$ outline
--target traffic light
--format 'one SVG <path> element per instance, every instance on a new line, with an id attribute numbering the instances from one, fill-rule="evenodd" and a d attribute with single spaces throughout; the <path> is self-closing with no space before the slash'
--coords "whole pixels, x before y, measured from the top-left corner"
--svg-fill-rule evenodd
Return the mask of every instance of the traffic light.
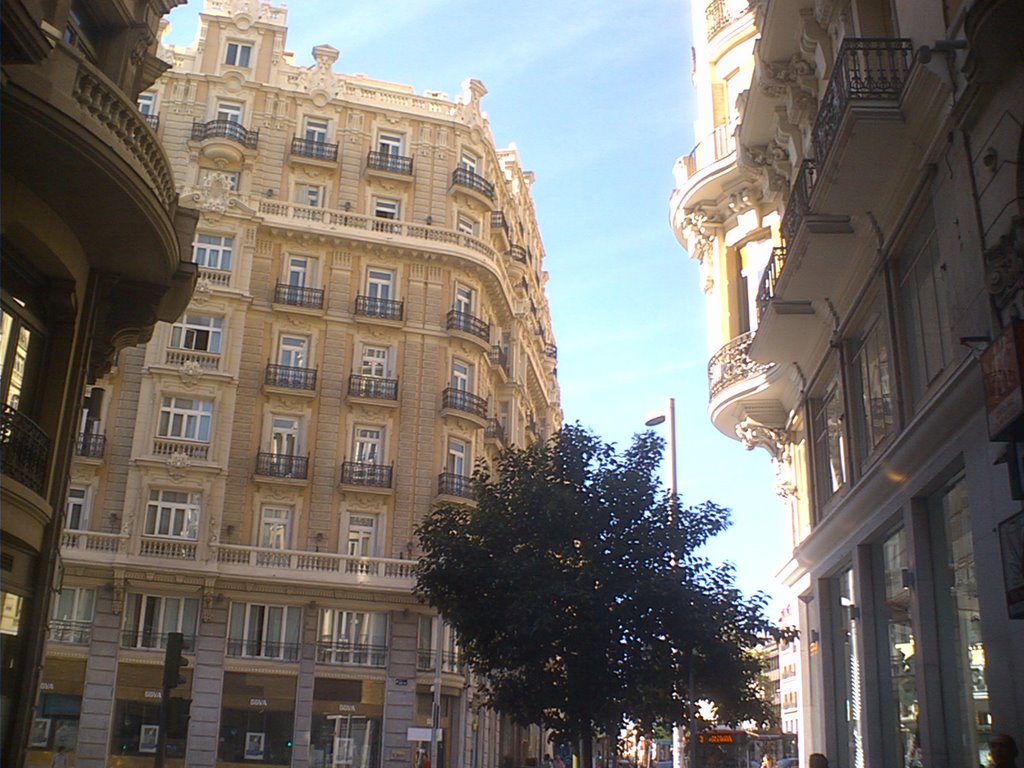
<path id="1" fill-rule="evenodd" d="M 163 672 L 163 689 L 168 691 L 187 681 L 181 673 L 181 668 L 188 666 L 188 661 L 182 657 L 183 643 L 183 634 L 179 632 L 168 633 Z"/>

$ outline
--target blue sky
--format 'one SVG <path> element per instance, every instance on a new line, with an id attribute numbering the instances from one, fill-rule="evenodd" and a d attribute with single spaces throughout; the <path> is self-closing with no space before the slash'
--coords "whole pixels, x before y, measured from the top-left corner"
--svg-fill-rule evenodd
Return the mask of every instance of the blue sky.
<path id="1" fill-rule="evenodd" d="M 289 4 L 289 46 L 300 66 L 312 65 L 312 47 L 326 42 L 341 51 L 334 71 L 412 85 L 418 93 L 439 89 L 455 99 L 467 77 L 481 80 L 489 91 L 482 103 L 499 147 L 516 144 L 524 167 L 536 173 L 533 195 L 547 255 L 548 287 L 559 354 L 559 376 L 566 421 L 579 421 L 609 441 L 623 445 L 670 396 L 676 398 L 679 485 L 684 504 L 711 499 L 733 510 L 734 527 L 710 545 L 712 558 L 735 562 L 742 591 L 781 594 L 773 575 L 784 559 L 788 521 L 776 495 L 769 455 L 760 449 L 751 453 L 713 428 L 708 419 L 704 298 L 699 289 L 697 266 L 676 242 L 668 221 L 673 162 L 693 146 L 694 95 L 690 81 L 690 9 L 687 0 L 525 0 L 494 5 L 466 0 L 397 0 L 385 6 L 334 0 L 296 0 Z M 169 15 L 173 26 L 167 42 L 191 45 L 202 0 L 192 0 Z"/>

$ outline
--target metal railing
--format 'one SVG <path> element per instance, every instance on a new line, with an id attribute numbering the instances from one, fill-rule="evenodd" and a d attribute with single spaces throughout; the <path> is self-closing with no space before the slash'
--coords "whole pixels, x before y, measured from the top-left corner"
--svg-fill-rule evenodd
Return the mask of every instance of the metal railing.
<path id="1" fill-rule="evenodd" d="M 700 168 L 706 167 L 732 154 L 736 149 L 736 140 L 735 135 L 737 124 L 734 120 L 715 127 L 712 132 L 695 145 L 689 154 L 682 159 L 687 173 L 687 179 L 692 178 Z"/>
<path id="2" fill-rule="evenodd" d="M 761 278 L 757 296 L 757 310 L 759 323 L 767 310 L 769 304 L 776 294 L 776 286 L 784 268 L 788 249 L 784 246 L 773 247 L 771 256 Z"/>
<path id="3" fill-rule="evenodd" d="M 485 438 L 495 440 L 502 445 L 507 445 L 507 440 L 504 427 L 498 419 L 491 418 L 488 423 L 485 429 Z"/>
<path id="4" fill-rule="evenodd" d="M 712 400 L 729 386 L 767 372 L 773 365 L 756 363 L 748 354 L 754 336 L 754 332 L 747 332 L 735 338 L 721 348 L 708 362 L 708 372 L 710 396 Z"/>
<path id="5" fill-rule="evenodd" d="M 465 667 L 465 663 L 460 653 L 456 652 L 444 651 L 441 655 L 441 661 L 442 671 L 449 672 L 459 672 L 463 671 Z M 437 655 L 435 651 L 424 649 L 419 649 L 417 653 L 417 671 L 431 671 L 435 669 Z"/>
<path id="6" fill-rule="evenodd" d="M 48 640 L 54 642 L 81 645 L 88 645 L 91 639 L 92 621 L 60 620 L 49 621 Z"/>
<path id="7" fill-rule="evenodd" d="M 452 176 L 452 184 L 468 188 L 480 193 L 491 199 L 495 197 L 495 191 L 494 184 L 489 181 L 475 172 L 463 167 L 459 167 L 454 170 Z"/>
<path id="8" fill-rule="evenodd" d="M 472 487 L 472 481 L 471 477 L 449 472 L 441 472 L 438 477 L 438 494 L 459 497 L 469 499 L 475 498 Z"/>
<path id="9" fill-rule="evenodd" d="M 50 439 L 38 425 L 25 415 L 4 403 L 0 415 L 0 472 L 38 493 L 42 493 L 45 482 L 50 449 Z"/>
<path id="10" fill-rule="evenodd" d="M 316 389 L 317 379 L 317 369 L 293 367 L 268 363 L 265 376 L 265 385 L 285 388 L 307 390 L 311 391 Z"/>
<path id="11" fill-rule="evenodd" d="M 899 101 L 913 57 L 913 43 L 908 39 L 868 38 L 846 38 L 841 44 L 830 79 L 823 96 L 811 135 L 815 156 L 819 163 L 824 163 L 830 152 L 843 117 L 851 103 L 855 101 Z"/>
<path id="12" fill-rule="evenodd" d="M 490 220 L 490 229 L 494 230 L 499 229 L 504 231 L 506 238 L 510 238 L 510 227 L 506 216 L 503 211 L 499 210 L 491 211 Z"/>
<path id="13" fill-rule="evenodd" d="M 87 433 L 80 433 L 76 441 L 75 448 L 75 452 L 78 456 L 94 458 L 100 458 L 104 455 L 105 447 L 105 435 L 101 434 Z"/>
<path id="14" fill-rule="evenodd" d="M 801 164 L 791 190 L 781 222 L 781 233 L 786 244 L 791 244 L 796 236 L 805 216 L 810 212 L 810 200 L 816 179 L 817 171 L 815 161 L 811 159 L 804 159 Z"/>
<path id="15" fill-rule="evenodd" d="M 156 632 L 146 629 L 131 628 L 122 630 L 121 637 L 121 647 L 154 650 L 166 650 L 169 633 Z M 192 634 L 183 634 L 182 650 L 186 653 L 194 653 L 196 636 Z"/>
<path id="16" fill-rule="evenodd" d="M 517 262 L 525 264 L 528 260 L 528 254 L 525 247 L 513 244 L 508 247 L 510 248 L 506 251 L 506 255 L 511 259 Z"/>
<path id="17" fill-rule="evenodd" d="M 278 283 L 275 287 L 274 302 L 280 304 L 309 308 L 322 309 L 324 304 L 324 290 L 291 285 L 282 283 Z"/>
<path id="18" fill-rule="evenodd" d="M 349 388 L 348 392 L 350 396 L 376 399 L 397 400 L 398 379 L 351 374 L 349 380 Z"/>
<path id="19" fill-rule="evenodd" d="M 368 168 L 404 175 L 412 175 L 413 171 L 413 159 L 410 157 L 377 151 L 370 151 L 367 158 L 367 164 Z"/>
<path id="20" fill-rule="evenodd" d="M 330 161 L 336 161 L 338 152 L 338 144 L 296 137 L 292 139 L 291 146 L 291 154 L 309 158 Z"/>
<path id="21" fill-rule="evenodd" d="M 392 320 L 403 320 L 404 301 L 386 299 L 357 294 L 355 306 L 355 314 L 363 316 Z"/>
<path id="22" fill-rule="evenodd" d="M 259 130 L 249 131 L 238 122 L 225 119 L 217 119 L 205 122 L 194 121 L 192 126 L 191 139 L 201 141 L 212 138 L 226 138 L 241 144 L 250 149 L 256 149 L 258 145 Z"/>
<path id="23" fill-rule="evenodd" d="M 493 345 L 488 355 L 488 359 L 491 365 L 501 368 L 507 378 L 510 374 L 510 370 L 507 350 L 499 345 Z"/>
<path id="24" fill-rule="evenodd" d="M 386 663 L 387 645 L 362 644 L 339 641 L 319 641 L 316 645 L 316 659 L 318 663 L 361 666 L 374 667 L 384 667 Z"/>
<path id="25" fill-rule="evenodd" d="M 392 487 L 393 468 L 391 465 L 382 465 L 374 463 L 346 461 L 342 463 L 340 480 L 342 484 L 384 488 Z"/>
<path id="26" fill-rule="evenodd" d="M 458 410 L 483 418 L 487 416 L 487 402 L 484 398 L 464 390 L 448 387 L 442 392 L 442 408 Z"/>
<path id="27" fill-rule="evenodd" d="M 485 340 L 489 340 L 490 336 L 490 324 L 475 316 L 469 313 L 453 309 L 448 312 L 447 319 L 447 329 L 465 332 Z"/>
<path id="28" fill-rule="evenodd" d="M 308 473 L 308 456 L 262 452 L 257 454 L 256 474 L 261 476 L 298 479 L 307 479 Z"/>
<path id="29" fill-rule="evenodd" d="M 151 127 L 153 131 L 157 131 L 159 124 L 159 115 L 155 113 L 148 114 L 144 114 L 143 117 L 144 121 Z"/>
<path id="30" fill-rule="evenodd" d="M 226 655 L 233 657 L 241 657 L 267 659 L 285 661 L 297 661 L 300 655 L 301 643 L 291 643 L 260 639 L 247 639 L 229 638 L 227 642 Z"/>

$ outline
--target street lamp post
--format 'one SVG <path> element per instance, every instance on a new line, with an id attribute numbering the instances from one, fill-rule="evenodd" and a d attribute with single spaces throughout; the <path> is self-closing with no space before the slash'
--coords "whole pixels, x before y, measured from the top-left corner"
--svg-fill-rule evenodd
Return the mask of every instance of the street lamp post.
<path id="1" fill-rule="evenodd" d="M 666 410 L 653 415 L 646 420 L 645 426 L 652 427 L 668 422 L 668 431 L 667 446 L 669 469 L 669 508 L 671 524 L 675 524 L 677 519 L 678 505 L 676 425 L 675 414 L 675 398 L 668 398 Z M 696 758 L 696 713 L 694 705 L 694 654 L 691 649 L 689 669 L 689 707 L 690 743 L 689 768 L 695 768 Z M 682 761 L 678 745 L 678 726 L 673 726 L 673 746 L 674 768 L 682 768 Z M 674 552 L 672 558 L 673 567 L 676 562 Z"/>

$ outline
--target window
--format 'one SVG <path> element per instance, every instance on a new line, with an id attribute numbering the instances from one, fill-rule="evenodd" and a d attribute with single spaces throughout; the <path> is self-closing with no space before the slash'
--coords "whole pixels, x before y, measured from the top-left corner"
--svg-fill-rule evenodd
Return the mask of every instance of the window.
<path id="1" fill-rule="evenodd" d="M 144 92 L 139 94 L 137 101 L 138 108 L 141 114 L 148 116 L 156 114 L 156 109 L 155 105 L 156 99 L 156 94 L 151 92 Z"/>
<path id="2" fill-rule="evenodd" d="M 356 426 L 354 430 L 353 457 L 354 462 L 366 464 L 379 464 L 382 453 L 383 431 L 380 427 L 366 426 Z"/>
<path id="3" fill-rule="evenodd" d="M 194 246 L 194 253 L 193 260 L 198 266 L 212 270 L 227 271 L 231 270 L 233 250 L 233 238 L 231 237 L 203 234 L 198 234 Z"/>
<path id="4" fill-rule="evenodd" d="M 29 411 L 31 405 L 28 401 L 37 387 L 29 386 L 35 379 L 35 374 L 43 349 L 43 335 L 32 326 L 22 307 L 3 304 L 2 323 L 0 330 L 0 349 L 2 353 L 0 360 L 0 377 L 2 377 L 3 402 L 15 410 Z"/>
<path id="5" fill-rule="evenodd" d="M 400 201 L 392 199 L 382 198 L 375 198 L 374 203 L 374 216 L 378 218 L 396 220 L 400 217 Z"/>
<path id="6" fill-rule="evenodd" d="M 287 285 L 298 288 L 311 287 L 315 284 L 316 276 L 316 260 L 308 257 L 296 256 L 289 256 L 286 262 L 286 268 L 285 281 Z"/>
<path id="7" fill-rule="evenodd" d="M 71 3 L 63 37 L 64 41 L 81 52 L 88 60 L 95 63 L 97 59 L 95 45 L 95 40 L 99 31 L 97 24 L 82 6 L 81 2 L 76 0 Z"/>
<path id="8" fill-rule="evenodd" d="M 459 360 L 454 360 L 452 364 L 451 379 L 451 388 L 457 391 L 466 392 L 472 391 L 471 382 L 472 374 L 472 370 L 471 366 L 464 362 Z"/>
<path id="9" fill-rule="evenodd" d="M 387 645 L 388 617 L 386 613 L 357 612 L 351 611 L 326 609 L 321 611 L 319 637 L 322 656 L 326 661 L 373 666 L 384 666 Z"/>
<path id="10" fill-rule="evenodd" d="M 307 142 L 318 143 L 325 143 L 328 137 L 329 123 L 326 119 L 307 117 L 304 124 L 304 138 Z"/>
<path id="11" fill-rule="evenodd" d="M 815 481 L 815 495 L 819 510 L 846 482 L 846 452 L 844 428 L 844 419 L 841 388 L 837 377 L 833 375 L 820 397 L 812 399 L 810 404 L 812 440 L 812 457 Z"/>
<path id="12" fill-rule="evenodd" d="M 229 102 L 219 102 L 217 106 L 216 115 L 217 120 L 240 124 L 243 118 L 244 108 L 241 103 Z"/>
<path id="13" fill-rule="evenodd" d="M 201 509 L 201 496 L 200 492 L 176 491 L 165 489 L 151 489 L 147 507 L 144 531 L 145 535 L 193 540 L 197 539 Z"/>
<path id="14" fill-rule="evenodd" d="M 472 314 L 474 299 L 474 293 L 472 289 L 463 285 L 457 284 L 455 288 L 455 292 L 454 309 L 458 312 L 465 314 Z"/>
<path id="15" fill-rule="evenodd" d="M 391 156 L 401 156 L 403 152 L 404 137 L 398 134 L 382 133 L 378 135 L 377 149 L 382 155 Z"/>
<path id="16" fill-rule="evenodd" d="M 162 649 L 166 647 L 167 634 L 171 632 L 181 632 L 184 636 L 184 648 L 190 650 L 194 649 L 194 641 L 198 624 L 199 602 L 197 598 L 172 597 L 141 594 L 129 594 L 126 601 L 123 642 L 123 647 Z"/>
<path id="17" fill-rule="evenodd" d="M 209 443 L 213 409 L 213 401 L 176 397 L 163 397 L 157 433 L 159 437 L 171 438 Z"/>
<path id="18" fill-rule="evenodd" d="M 228 42 L 226 49 L 225 64 L 247 68 L 251 66 L 252 44 L 237 42 Z"/>
<path id="19" fill-rule="evenodd" d="M 95 590 L 91 588 L 73 587 L 64 585 L 54 600 L 50 624 L 49 639 L 58 642 L 82 644 L 89 642 L 95 607 Z"/>
<path id="20" fill-rule="evenodd" d="M 857 436 L 861 444 L 859 452 L 861 459 L 865 458 L 892 433 L 894 426 L 894 408 L 891 385 L 889 344 L 887 327 L 884 314 L 877 309 L 868 320 L 865 329 L 851 345 L 851 369 L 850 374 L 853 399 L 857 412 Z"/>
<path id="21" fill-rule="evenodd" d="M 363 345 L 360 367 L 360 375 L 381 378 L 389 377 L 390 371 L 388 362 L 389 352 L 388 348 L 367 345 Z"/>
<path id="22" fill-rule="evenodd" d="M 354 557 L 374 557 L 377 553 L 377 515 L 363 514 L 352 514 L 349 518 L 347 549 L 347 555 Z"/>
<path id="23" fill-rule="evenodd" d="M 463 150 L 460 156 L 459 167 L 465 170 L 475 174 L 478 172 L 479 158 L 469 151 Z"/>
<path id="24" fill-rule="evenodd" d="M 219 354 L 221 349 L 223 318 L 197 314 L 187 314 L 172 326 L 170 348 L 207 352 L 214 354 Z"/>
<path id="25" fill-rule="evenodd" d="M 308 351 L 310 342 L 308 336 L 282 335 L 279 340 L 278 349 L 278 364 L 285 367 L 300 368 L 308 368 Z"/>
<path id="26" fill-rule="evenodd" d="M 283 550 L 291 548 L 291 535 L 293 511 L 291 507 L 275 506 L 264 506 L 261 511 L 261 521 L 259 547 Z"/>
<path id="27" fill-rule="evenodd" d="M 907 537 L 905 528 L 900 528 L 883 542 L 881 548 L 884 597 L 887 624 L 889 687 L 894 706 L 887 728 L 891 734 L 896 734 L 901 756 L 892 762 L 904 768 L 910 768 L 912 757 L 919 745 L 915 745 L 919 700 L 916 684 L 917 651 L 911 613 L 911 593 L 904 577 L 910 567 L 907 549 Z"/>
<path id="28" fill-rule="evenodd" d="M 228 655 L 280 659 L 293 661 L 298 659 L 301 634 L 301 608 L 293 606 L 280 606 L 256 604 L 232 603 L 229 617 L 228 640 Z"/>
<path id="29" fill-rule="evenodd" d="M 864 766 L 863 737 L 864 713 L 863 709 L 861 655 L 862 642 L 853 569 L 846 569 L 834 581 L 836 599 L 832 606 L 838 614 L 835 624 L 837 635 L 834 646 L 834 656 L 836 688 L 834 693 L 837 711 L 846 713 L 845 731 L 838 734 L 845 739 L 845 748 L 850 756 L 849 766 Z"/>
<path id="30" fill-rule="evenodd" d="M 367 296 L 372 299 L 387 300 L 391 300 L 393 292 L 394 276 L 394 272 L 370 268 L 367 273 Z"/>
<path id="31" fill-rule="evenodd" d="M 294 201 L 299 204 L 314 207 L 323 207 L 325 202 L 324 187 L 320 185 L 305 183 L 296 183 Z"/>
<path id="32" fill-rule="evenodd" d="M 87 530 L 90 507 L 89 489 L 81 486 L 71 486 L 68 490 L 68 495 L 66 503 L 64 526 L 65 530 Z"/>
<path id="33" fill-rule="evenodd" d="M 275 455 L 295 456 L 301 454 L 301 441 L 302 423 L 300 418 L 292 416 L 274 415 L 271 418 L 271 435 L 270 439 L 271 453 Z"/>
<path id="34" fill-rule="evenodd" d="M 446 471 L 452 474 L 463 477 L 467 476 L 468 459 L 467 461 L 468 449 L 466 442 L 462 440 L 454 438 L 449 438 L 448 443 L 447 450 Z"/>
<path id="35" fill-rule="evenodd" d="M 946 275 L 936 239 L 933 213 L 930 208 L 923 214 L 901 250 L 905 253 L 898 265 L 899 301 L 901 313 L 902 337 L 907 350 L 907 360 L 911 398 L 915 404 L 920 403 L 928 387 L 953 359 L 949 327 Z"/>
<path id="36" fill-rule="evenodd" d="M 434 651 L 437 645 L 437 625 L 439 621 L 438 617 L 421 616 L 418 623 L 417 644 L 418 653 L 417 668 L 423 670 L 434 670 L 436 661 Z M 441 641 L 440 639 L 442 670 L 447 671 L 457 671 L 459 654 L 458 648 L 454 631 L 449 625 L 441 623 Z"/>
<path id="37" fill-rule="evenodd" d="M 459 213 L 457 219 L 457 230 L 462 233 L 473 236 L 479 236 L 480 226 L 479 221 L 463 213 Z"/>

